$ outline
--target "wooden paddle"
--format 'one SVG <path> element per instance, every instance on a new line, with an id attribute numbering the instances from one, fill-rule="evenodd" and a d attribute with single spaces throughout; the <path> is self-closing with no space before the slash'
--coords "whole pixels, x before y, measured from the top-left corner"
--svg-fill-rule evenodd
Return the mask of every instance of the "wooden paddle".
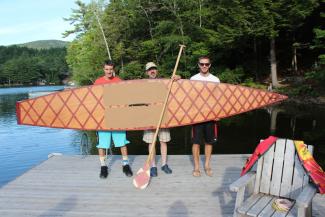
<path id="1" fill-rule="evenodd" d="M 170 80 L 168 89 L 166 97 L 164 102 L 163 107 L 155 132 L 149 153 L 148 157 L 143 167 L 139 169 L 135 176 L 133 180 L 133 183 L 135 187 L 140 189 L 144 189 L 148 186 L 150 179 L 150 163 L 151 163 L 155 148 L 157 137 L 159 130 L 164 114 L 165 110 L 171 90 L 174 79 L 173 79 L 176 74 L 176 73 L 178 66 L 179 61 L 182 53 L 182 51 L 185 46 L 186 45 L 180 45 L 180 49 L 178 55 L 174 69 Z"/>

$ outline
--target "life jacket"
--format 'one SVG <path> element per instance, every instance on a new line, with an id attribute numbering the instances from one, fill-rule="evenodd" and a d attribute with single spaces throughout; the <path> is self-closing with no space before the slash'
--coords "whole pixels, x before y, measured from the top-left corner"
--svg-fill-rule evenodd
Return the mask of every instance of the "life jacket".
<path id="1" fill-rule="evenodd" d="M 270 136 L 268 138 L 259 143 L 254 152 L 247 160 L 242 170 L 241 175 L 242 176 L 248 172 L 253 166 L 258 159 L 274 144 L 278 137 Z"/>
<path id="2" fill-rule="evenodd" d="M 302 165 L 314 184 L 315 184 L 320 194 L 324 194 L 325 192 L 325 173 L 315 160 L 312 155 L 307 148 L 307 145 L 302 141 L 294 141 L 295 146 L 299 157 L 300 163 L 301 161 Z"/>
<path id="3" fill-rule="evenodd" d="M 300 161 L 303 167 L 317 188 L 319 193 L 321 194 L 325 194 L 325 173 L 315 160 L 312 155 L 307 148 L 307 144 L 306 146 L 303 141 L 294 141 L 295 147 Z M 254 152 L 247 160 L 244 166 L 240 175 L 242 176 L 246 174 L 247 172 L 251 170 L 251 169 L 259 158 L 264 155 L 265 152 L 275 143 L 278 138 L 273 136 L 271 136 L 266 139 L 260 143 L 259 143 Z"/>

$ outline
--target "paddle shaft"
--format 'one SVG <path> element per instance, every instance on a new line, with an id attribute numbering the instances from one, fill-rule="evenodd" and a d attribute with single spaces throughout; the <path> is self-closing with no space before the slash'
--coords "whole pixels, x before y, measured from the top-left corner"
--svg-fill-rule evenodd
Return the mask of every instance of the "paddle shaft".
<path id="1" fill-rule="evenodd" d="M 150 164 L 149 163 L 152 159 L 154 152 L 155 146 L 157 139 L 157 137 L 159 130 L 164 114 L 165 110 L 168 100 L 174 80 L 174 75 L 175 77 L 176 73 L 183 48 L 186 46 L 184 45 L 180 45 L 180 48 L 176 62 L 169 84 L 168 89 L 165 100 L 163 106 L 162 112 L 161 112 L 160 116 L 155 132 L 152 143 L 150 148 L 148 157 L 146 161 L 146 164 Z"/>

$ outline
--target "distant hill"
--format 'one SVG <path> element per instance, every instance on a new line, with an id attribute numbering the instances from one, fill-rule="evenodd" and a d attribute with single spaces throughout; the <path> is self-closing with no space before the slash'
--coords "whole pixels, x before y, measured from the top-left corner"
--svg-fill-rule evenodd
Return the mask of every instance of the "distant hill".
<path id="1" fill-rule="evenodd" d="M 69 42 L 58 40 L 37 40 L 39 41 L 34 41 L 21 44 L 17 44 L 17 46 L 24 47 L 26 47 L 36 49 L 42 49 L 57 48 L 68 47 L 66 46 L 70 43 Z"/>

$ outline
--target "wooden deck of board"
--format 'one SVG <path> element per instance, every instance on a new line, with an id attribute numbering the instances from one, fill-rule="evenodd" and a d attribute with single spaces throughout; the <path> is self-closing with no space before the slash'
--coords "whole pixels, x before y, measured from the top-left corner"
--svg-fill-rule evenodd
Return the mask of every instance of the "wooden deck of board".
<path id="1" fill-rule="evenodd" d="M 167 175 L 158 170 L 158 177 L 153 178 L 147 189 L 141 191 L 133 187 L 132 178 L 125 177 L 121 170 L 120 156 L 114 156 L 112 163 L 112 169 L 107 179 L 103 180 L 98 178 L 99 168 L 98 156 L 55 156 L 35 167 L 6 185 L 0 188 L 0 217 L 23 217 L 30 216 L 45 217 L 52 216 L 87 217 L 107 216 L 116 217 L 129 217 L 133 216 L 146 217 L 152 216 L 175 217 L 210 217 L 232 216 L 236 194 L 229 192 L 229 184 L 238 178 L 242 166 L 248 155 L 213 155 L 212 159 L 213 177 L 207 177 L 202 170 L 202 176 L 197 178 L 191 176 L 192 166 L 191 156 L 183 155 L 171 155 L 169 159 L 169 165 L 173 170 L 173 174 Z M 313 216 L 325 216 L 325 197 L 318 195 L 313 199 Z M 133 171 L 137 171 L 145 161 L 146 156 L 130 156 Z"/>

